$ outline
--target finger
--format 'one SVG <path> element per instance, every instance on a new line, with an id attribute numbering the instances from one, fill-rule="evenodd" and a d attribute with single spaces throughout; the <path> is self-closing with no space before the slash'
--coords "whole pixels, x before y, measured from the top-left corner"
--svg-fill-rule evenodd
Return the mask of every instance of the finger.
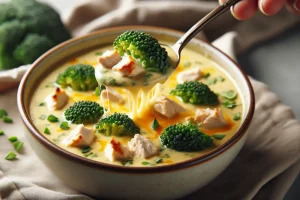
<path id="1" fill-rule="evenodd" d="M 286 6 L 289 11 L 295 14 L 300 15 L 300 0 L 287 0 L 286 2 Z"/>
<path id="2" fill-rule="evenodd" d="M 285 2 L 285 0 L 275 0 L 277 1 L 271 0 L 259 0 L 258 5 L 261 12 L 266 15 L 273 15 L 279 12 L 280 10 L 283 6 Z"/>
<path id="3" fill-rule="evenodd" d="M 245 0 L 238 2 L 238 3 L 231 7 L 231 12 L 236 19 L 242 20 L 246 20 L 252 17 L 256 12 L 258 8 L 258 5 L 257 0 Z"/>

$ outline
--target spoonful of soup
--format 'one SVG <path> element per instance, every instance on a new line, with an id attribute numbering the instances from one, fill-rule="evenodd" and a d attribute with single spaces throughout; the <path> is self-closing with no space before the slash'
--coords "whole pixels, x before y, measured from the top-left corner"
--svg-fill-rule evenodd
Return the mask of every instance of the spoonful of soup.
<path id="1" fill-rule="evenodd" d="M 172 46 L 162 45 L 154 38 L 150 35 L 142 32 L 134 31 L 128 31 L 117 37 L 113 44 L 114 49 L 106 51 L 103 55 L 98 58 L 100 66 L 96 72 L 96 77 L 100 85 L 119 87 L 120 86 L 128 88 L 131 87 L 145 87 L 150 88 L 159 83 L 165 82 L 179 64 L 181 52 L 185 45 L 207 24 L 212 20 L 227 10 L 233 5 L 241 0 L 227 0 L 226 2 L 213 10 L 192 27 Z"/>

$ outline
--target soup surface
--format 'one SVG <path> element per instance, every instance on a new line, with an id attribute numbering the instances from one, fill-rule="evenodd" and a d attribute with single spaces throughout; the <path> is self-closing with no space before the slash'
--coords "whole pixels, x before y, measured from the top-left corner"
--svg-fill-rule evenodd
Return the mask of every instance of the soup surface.
<path id="1" fill-rule="evenodd" d="M 40 132 L 53 143 L 62 148 L 77 155 L 85 157 L 96 161 L 118 165 L 133 166 L 154 166 L 167 165 L 180 162 L 200 156 L 223 144 L 233 136 L 241 124 L 243 113 L 243 103 L 238 89 L 231 77 L 217 64 L 205 55 L 191 50 L 187 48 L 183 49 L 181 62 L 175 71 L 164 84 L 159 84 L 150 93 L 143 96 L 145 99 L 133 105 L 132 96 L 138 95 L 138 90 L 130 94 L 123 87 L 118 87 L 112 88 L 125 99 L 122 104 L 102 99 L 92 91 L 82 92 L 74 91 L 70 88 L 64 89 L 69 97 L 68 103 L 61 110 L 49 110 L 45 102 L 46 97 L 60 86 L 55 83 L 58 75 L 71 65 L 80 63 L 85 64 L 90 64 L 97 69 L 98 65 L 97 58 L 101 53 L 113 48 L 110 46 L 106 46 L 72 59 L 59 66 L 40 82 L 35 91 L 32 100 L 30 110 L 31 117 L 35 125 Z M 58 117 L 60 121 L 64 121 L 64 111 L 76 102 L 86 100 L 97 102 L 106 109 L 103 117 L 115 112 L 125 113 L 132 117 L 135 123 L 140 129 L 140 134 L 149 139 L 159 149 L 157 154 L 146 159 L 138 156 L 134 156 L 128 160 L 120 160 L 110 161 L 105 155 L 104 151 L 112 136 L 105 136 L 100 133 L 95 133 L 95 138 L 90 146 L 90 150 L 86 152 L 81 148 L 74 146 L 66 145 L 62 142 L 78 125 L 68 122 L 69 129 L 65 130 L 61 128 L 59 123 L 47 121 L 47 116 L 52 115 Z M 161 144 L 160 135 L 164 129 L 171 125 L 182 122 L 186 124 L 188 119 L 194 118 L 195 114 L 197 108 L 202 109 L 211 108 L 209 109 L 221 108 L 223 118 L 227 123 L 226 127 L 216 128 L 203 128 L 199 125 L 201 131 L 213 138 L 213 145 L 209 148 L 201 151 L 193 152 L 181 152 L 167 148 Z M 211 90 L 217 94 L 220 104 L 211 106 L 185 103 L 178 97 L 170 94 L 170 91 L 175 88 L 178 83 L 178 77 L 180 73 L 194 68 L 200 68 L 203 76 L 198 81 L 207 84 Z M 178 114 L 175 117 L 167 118 L 153 111 L 151 105 L 161 93 L 176 103 L 184 107 L 185 111 Z M 114 138 L 120 141 L 123 145 L 127 146 L 132 137 L 124 136 L 122 137 L 114 136 Z M 159 127 L 154 130 L 151 126 L 155 118 L 159 122 Z M 95 124 L 87 124 L 86 127 L 93 129 Z M 46 126 L 49 131 L 49 134 L 44 133 Z"/>

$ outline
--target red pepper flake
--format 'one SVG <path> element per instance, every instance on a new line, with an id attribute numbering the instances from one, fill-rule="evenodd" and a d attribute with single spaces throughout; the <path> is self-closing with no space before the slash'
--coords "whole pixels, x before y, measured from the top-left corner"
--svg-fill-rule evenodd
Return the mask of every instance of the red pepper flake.
<path id="1" fill-rule="evenodd" d="M 122 149 L 121 144 L 119 141 L 115 141 L 113 138 L 110 143 L 112 144 L 113 149 L 121 155 L 125 154 L 124 153 Z"/>

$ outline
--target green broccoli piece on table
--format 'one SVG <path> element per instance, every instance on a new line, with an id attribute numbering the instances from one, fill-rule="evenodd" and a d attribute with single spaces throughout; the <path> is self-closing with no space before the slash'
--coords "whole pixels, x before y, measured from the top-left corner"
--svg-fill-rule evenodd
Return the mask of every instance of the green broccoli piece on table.
<path id="1" fill-rule="evenodd" d="M 51 48 L 55 46 L 54 42 L 53 42 L 46 37 L 37 35 L 38 34 L 28 34 L 22 42 L 22 43 L 17 46 L 13 53 L 14 57 L 19 61 L 25 64 L 29 64 L 34 62 L 38 57 L 47 51 Z"/>
<path id="2" fill-rule="evenodd" d="M 95 89 L 98 85 L 98 83 L 95 77 L 95 70 L 91 65 L 81 64 L 77 64 L 69 67 L 62 73 L 60 74 L 59 75 L 56 81 L 56 83 L 60 85 L 61 87 L 65 88 L 69 85 L 73 90 L 78 91 L 86 91 L 95 90 Z"/>
<path id="3" fill-rule="evenodd" d="M 6 54 L 0 54 L 0 70 L 5 70 L 9 69 L 14 68 L 20 65 L 21 63 L 15 59 L 11 56 Z"/>
<path id="4" fill-rule="evenodd" d="M 140 133 L 140 129 L 128 115 L 120 113 L 115 113 L 111 115 L 102 119 L 96 124 L 95 128 L 98 133 L 102 133 L 106 136 L 112 136 L 110 135 L 119 136 L 133 136 Z"/>
<path id="5" fill-rule="evenodd" d="M 142 32 L 136 31 L 127 31 L 117 37 L 113 44 L 114 47 L 122 57 L 125 53 L 132 56 L 135 61 L 140 62 L 145 69 L 150 72 L 158 72 L 163 74 L 166 73 L 170 65 L 170 61 L 166 49 L 162 47 L 157 40 L 150 35 Z"/>
<path id="6" fill-rule="evenodd" d="M 202 104 L 211 105 L 218 104 L 218 96 L 212 91 L 210 89 L 206 84 L 196 81 L 192 81 L 188 82 L 184 82 L 183 84 L 178 84 L 175 89 L 171 90 L 170 94 L 177 96 L 181 97 L 181 98 L 185 103 L 198 104 Z"/>
<path id="7" fill-rule="evenodd" d="M 14 6 L 10 4 L 0 4 L 0 24 L 5 23 L 3 22 L 14 20 L 17 16 L 17 12 Z"/>
<path id="8" fill-rule="evenodd" d="M 168 148 L 173 149 L 177 151 L 183 151 L 187 152 L 204 150 L 205 149 L 211 147 L 213 143 L 213 139 L 209 136 L 199 131 L 198 127 L 194 125 L 190 124 L 185 125 L 180 123 L 172 126 L 167 127 L 160 136 L 161 143 Z"/>
<path id="9" fill-rule="evenodd" d="M 75 124 L 88 124 L 97 122 L 103 114 L 104 113 L 104 109 L 98 103 L 90 101 L 79 101 L 77 102 L 76 102 L 65 111 L 64 114 L 65 119 Z"/>

